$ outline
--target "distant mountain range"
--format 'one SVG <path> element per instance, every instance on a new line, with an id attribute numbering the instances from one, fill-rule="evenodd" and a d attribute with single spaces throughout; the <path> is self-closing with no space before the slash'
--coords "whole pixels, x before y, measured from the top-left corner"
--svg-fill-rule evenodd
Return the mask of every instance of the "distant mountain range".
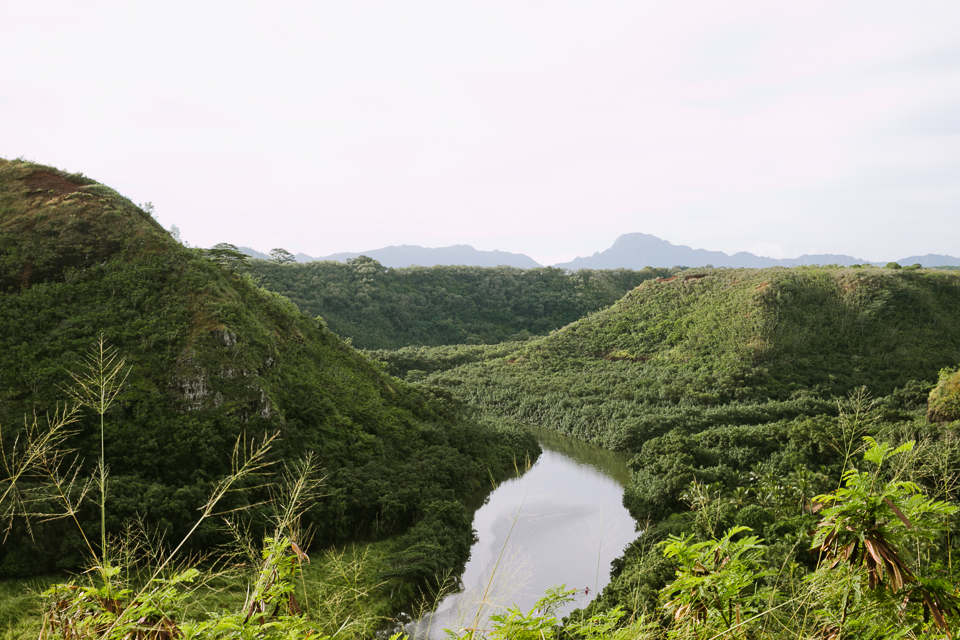
<path id="1" fill-rule="evenodd" d="M 875 264 L 882 267 L 887 262 L 872 262 L 847 255 L 824 254 L 804 255 L 797 258 L 777 259 L 759 256 L 744 251 L 730 255 L 723 252 L 692 248 L 682 245 L 675 245 L 650 234 L 629 233 L 620 236 L 609 249 L 553 266 L 570 270 L 589 269 L 602 269 L 685 266 L 690 267 L 746 267 L 759 268 L 775 266 Z M 480 251 L 468 245 L 456 245 L 438 248 L 429 248 L 413 245 L 400 245 L 360 252 L 346 252 L 315 258 L 302 253 L 296 255 L 298 262 L 322 260 L 344 261 L 364 255 L 376 260 L 386 267 L 457 265 L 489 267 L 504 265 L 522 268 L 534 268 L 542 266 L 527 255 L 500 251 Z M 921 255 L 894 260 L 903 266 L 918 264 L 924 267 L 945 266 L 960 266 L 960 258 L 936 254 Z M 268 255 L 247 247 L 238 247 L 253 258 L 269 259 Z"/>
<path id="2" fill-rule="evenodd" d="M 342 262 L 361 256 L 366 256 L 376 260 L 386 267 L 397 268 L 411 266 L 463 265 L 470 266 L 491 267 L 503 265 L 521 268 L 534 268 L 542 266 L 527 255 L 494 250 L 490 251 L 480 251 L 469 245 L 456 245 L 438 248 L 429 248 L 413 245 L 400 245 L 360 252 L 345 252 L 314 258 L 302 253 L 295 255 L 298 262 L 322 261 L 328 260 Z M 269 259 L 269 256 L 248 247 L 238 247 L 241 251 L 255 258 Z"/>
<path id="3" fill-rule="evenodd" d="M 250 247 L 242 246 L 238 247 L 238 250 L 252 258 L 266 260 L 271 260 L 270 256 L 266 253 L 258 251 Z M 297 253 L 295 257 L 297 261 L 302 263 L 311 262 L 317 259 L 310 256 L 304 253 Z"/>
<path id="4" fill-rule="evenodd" d="M 913 256 L 896 261 L 903 266 L 911 265 L 918 263 L 925 267 L 944 266 L 960 266 L 960 258 L 953 257 L 940 254 L 929 254 L 922 256 Z"/>
<path id="5" fill-rule="evenodd" d="M 759 268 L 775 266 L 827 265 L 834 264 L 846 266 L 856 264 L 874 264 L 882 267 L 886 262 L 875 263 L 848 255 L 826 254 L 806 254 L 797 258 L 777 259 L 759 256 L 744 251 L 731 255 L 718 251 L 711 251 L 673 244 L 649 234 L 639 233 L 628 233 L 620 236 L 608 250 L 595 253 L 589 257 L 582 257 L 555 266 L 572 270 L 587 268 L 594 269 L 612 269 L 619 268 L 640 269 L 646 266 L 657 267 L 685 266 L 698 267 L 709 265 L 716 267 L 746 267 Z M 960 265 L 960 259 L 949 256 L 929 254 L 925 256 L 915 256 L 894 260 L 903 266 L 919 263 L 923 267 Z"/>
<path id="6" fill-rule="evenodd" d="M 534 268 L 542 266 L 527 255 L 494 250 L 490 251 L 480 251 L 469 245 L 456 245 L 438 248 L 429 248 L 413 245 L 401 245 L 355 253 L 345 252 L 322 257 L 316 260 L 332 260 L 342 262 L 362 255 L 375 259 L 384 266 L 397 268 L 415 265 L 426 267 L 440 265 L 460 265 L 490 267 L 503 265 L 524 268 Z"/>

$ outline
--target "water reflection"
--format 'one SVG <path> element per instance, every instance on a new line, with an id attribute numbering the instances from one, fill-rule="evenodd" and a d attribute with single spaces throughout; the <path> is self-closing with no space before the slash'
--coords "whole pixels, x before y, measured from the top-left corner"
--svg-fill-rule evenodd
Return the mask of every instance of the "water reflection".
<path id="1" fill-rule="evenodd" d="M 563 454 L 580 464 L 591 466 L 599 472 L 616 480 L 622 487 L 626 487 L 629 482 L 628 461 L 636 454 L 625 452 L 615 452 L 586 442 L 562 435 L 553 430 L 538 427 L 528 426 L 529 430 L 536 435 L 543 449 Z"/>
<path id="2" fill-rule="evenodd" d="M 545 451 L 530 470 L 521 477 L 501 483 L 475 515 L 473 525 L 479 535 L 462 578 L 463 590 L 444 599 L 435 611 L 411 626 L 417 637 L 444 637 L 443 628 L 456 630 L 466 627 L 486 627 L 489 616 L 514 603 L 528 611 L 550 586 L 560 583 L 579 590 L 575 600 L 562 610 L 563 614 L 587 604 L 609 581 L 609 564 L 636 535 L 634 522 L 622 505 L 623 486 L 628 478 L 626 463 L 629 456 L 608 451 L 539 428 L 536 432 Z"/>

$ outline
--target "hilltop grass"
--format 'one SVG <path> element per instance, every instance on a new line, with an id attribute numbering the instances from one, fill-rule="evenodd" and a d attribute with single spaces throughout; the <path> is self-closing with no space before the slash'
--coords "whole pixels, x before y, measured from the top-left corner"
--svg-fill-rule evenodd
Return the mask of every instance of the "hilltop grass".
<path id="1" fill-rule="evenodd" d="M 128 199 L 80 173 L 68 174 L 52 167 L 28 162 L 0 160 L 0 293 L 28 288 L 33 284 L 63 278 L 73 271 L 104 261 L 115 255 L 169 250 L 176 244 L 152 217 Z"/>

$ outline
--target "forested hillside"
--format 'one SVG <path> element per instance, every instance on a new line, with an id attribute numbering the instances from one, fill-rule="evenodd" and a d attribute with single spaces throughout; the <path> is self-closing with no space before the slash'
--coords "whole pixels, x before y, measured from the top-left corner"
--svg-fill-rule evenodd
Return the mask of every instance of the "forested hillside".
<path id="1" fill-rule="evenodd" d="M 93 180 L 31 163 L 0 161 L 0 433 L 4 470 L 15 469 L 35 417 L 41 433 L 57 407 L 69 402 L 76 372 L 100 336 L 126 359 L 123 387 L 104 419 L 108 530 L 115 534 L 136 519 L 151 532 L 180 538 L 219 479 L 231 473 L 231 452 L 279 432 L 270 456 L 279 471 L 313 451 L 324 471 L 323 495 L 304 517 L 317 545 L 392 538 L 396 543 L 372 570 L 390 600 L 457 568 L 466 558 L 472 536 L 467 502 L 539 448 L 517 422 L 534 424 L 635 455 L 624 503 L 645 531 L 614 564 L 611 584 L 574 622 L 594 613 L 593 626 L 629 613 L 627 637 L 888 637 L 895 632 L 940 633 L 960 617 L 953 515 L 960 481 L 957 429 L 960 350 L 960 272 L 945 270 L 818 267 L 581 272 L 453 267 L 386 269 L 367 257 L 341 263 L 285 264 L 243 260 L 229 251 L 190 250 L 179 245 L 141 208 Z M 57 502 L 39 480 L 3 477 L 0 489 L 20 492 L 2 505 L 7 534 L 0 548 L 0 577 L 84 567 L 85 545 L 74 522 L 54 518 Z M 219 508 L 238 511 L 253 534 L 263 533 L 262 512 L 276 477 L 268 473 L 230 493 Z M 100 422 L 87 411 L 56 463 L 79 462 L 82 478 L 93 472 L 100 454 Z M 85 533 L 99 539 L 98 506 L 88 499 L 77 515 Z M 192 550 L 209 549 L 226 538 L 213 523 L 191 537 Z M 613 623 L 601 630 L 566 629 L 585 637 L 610 637 Z M 37 516 L 31 529 L 15 514 L 29 509 Z M 337 334 L 363 347 L 403 347 L 361 353 Z M 502 638 L 529 631 L 530 617 Z M 82 483 L 68 485 L 69 501 L 80 494 Z"/>
<path id="2" fill-rule="evenodd" d="M 344 263 L 326 261 L 303 264 L 283 264 L 251 259 L 249 270 L 268 289 L 286 296 L 307 314 L 322 316 L 331 330 L 338 335 L 351 338 L 353 346 L 366 349 L 394 349 L 413 345 L 490 344 L 545 334 L 599 309 L 607 307 L 642 282 L 669 274 L 666 269 L 592 271 L 583 270 L 572 273 L 549 267 L 533 269 L 451 266 L 386 268 L 376 261 L 362 256 Z"/>
<path id="3" fill-rule="evenodd" d="M 126 359 L 126 382 L 105 420 L 105 456 L 109 471 L 107 527 L 112 534 L 138 516 L 150 530 L 178 539 L 193 521 L 217 480 L 231 471 L 231 454 L 238 439 L 247 446 L 279 431 L 271 459 L 291 464 L 312 451 L 324 470 L 324 495 L 306 516 L 317 544 L 400 535 L 418 522 L 431 529 L 429 538 L 408 540 L 403 558 L 378 569 L 401 581 L 418 581 L 464 562 L 472 535 L 463 501 L 539 447 L 529 435 L 507 426 L 468 420 L 439 392 L 415 388 L 386 375 L 381 368 L 338 338 L 319 318 L 308 317 L 284 297 L 261 288 L 228 259 L 215 263 L 201 251 L 180 247 L 148 214 L 115 192 L 87 178 L 26 162 L 0 160 L 0 420 L 6 465 L 23 442 L 25 425 L 38 416 L 41 428 L 57 406 L 67 402 L 71 378 L 100 335 Z M 76 524 L 62 519 L 28 528 L 17 519 L 0 549 L 0 576 L 24 576 L 53 569 L 78 568 L 86 561 Z M 100 457 L 99 421 L 87 411 L 68 442 L 87 475 Z M 267 497 L 269 476 L 227 496 L 224 510 L 254 505 Z M 225 539 L 218 527 L 206 525 L 191 538 L 194 549 L 207 548 Z M 83 528 L 99 540 L 98 508 L 89 499 L 79 515 Z M 251 514 L 253 531 L 263 526 Z"/>
<path id="4" fill-rule="evenodd" d="M 647 281 L 612 306 L 566 326 L 546 337 L 506 347 L 413 349 L 377 353 L 395 375 L 432 373 L 426 380 L 489 412 L 554 429 L 614 449 L 639 451 L 645 441 L 679 426 L 695 431 L 721 424 L 757 424 L 787 418 L 836 412 L 835 398 L 863 385 L 879 396 L 933 377 L 940 368 L 960 362 L 960 277 L 945 271 L 801 267 L 791 269 L 686 271 L 667 282 Z"/>
<path id="5" fill-rule="evenodd" d="M 650 623 L 633 637 L 657 637 L 668 619 L 671 637 L 796 637 L 810 632 L 826 637 L 888 637 L 896 627 L 933 630 L 945 620 L 957 621 L 955 570 L 951 561 L 957 533 L 944 517 L 954 510 L 960 470 L 956 433 L 956 370 L 944 369 L 927 413 L 927 399 L 941 369 L 960 363 L 960 276 L 943 270 L 803 267 L 754 270 L 688 270 L 674 278 L 644 283 L 615 304 L 536 340 L 485 347 L 452 346 L 375 352 L 393 374 L 444 388 L 490 415 L 507 416 L 617 449 L 635 452 L 624 502 L 644 532 L 613 565 L 612 582 L 590 607 L 572 618 L 626 611 L 626 620 Z M 895 552 L 903 583 L 869 564 L 846 529 L 830 536 L 835 520 L 819 518 L 813 497 L 847 486 L 835 499 L 836 512 L 884 544 L 917 546 Z M 720 589 L 716 598 L 698 597 L 698 587 Z M 893 456 L 893 448 L 911 440 L 918 445 Z M 906 515 L 885 505 L 882 498 L 911 511 Z M 897 518 L 926 528 L 911 533 Z"/>

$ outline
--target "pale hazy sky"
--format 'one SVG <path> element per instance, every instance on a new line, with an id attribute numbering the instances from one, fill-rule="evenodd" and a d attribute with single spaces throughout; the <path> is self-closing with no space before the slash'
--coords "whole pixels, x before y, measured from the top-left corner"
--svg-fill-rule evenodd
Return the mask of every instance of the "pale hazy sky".
<path id="1" fill-rule="evenodd" d="M 697 248 L 785 257 L 830 251 L 880 261 L 933 252 L 960 256 L 960 1 L 917 2 L 627 1 L 439 1 L 123 2 L 6 0 L 0 7 L 0 157 L 23 157 L 88 175 L 138 202 L 153 201 L 161 224 L 177 224 L 188 242 L 205 247 L 223 241 L 265 250 L 278 246 L 316 256 L 400 244 L 443 246 L 460 243 L 527 254 L 546 264 L 605 249 L 622 233 L 638 231 Z"/>

